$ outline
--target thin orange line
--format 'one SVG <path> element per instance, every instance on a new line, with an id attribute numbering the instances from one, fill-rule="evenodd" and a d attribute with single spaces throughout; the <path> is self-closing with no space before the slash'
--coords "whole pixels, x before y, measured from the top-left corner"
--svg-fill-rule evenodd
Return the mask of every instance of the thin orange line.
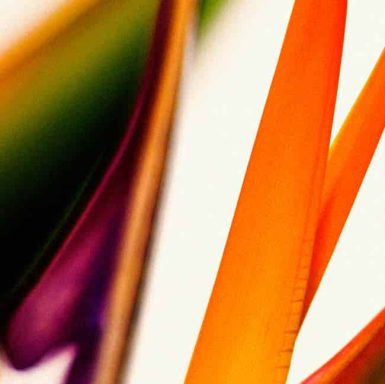
<path id="1" fill-rule="evenodd" d="M 116 384 L 120 375 L 120 370 L 127 345 L 127 339 L 130 321 L 142 270 L 143 262 L 150 234 L 166 154 L 169 132 L 173 111 L 187 29 L 190 23 L 195 7 L 195 0 L 171 0 L 171 25 L 168 32 L 167 41 L 163 54 L 163 62 L 160 69 L 160 75 L 147 116 L 146 125 L 146 134 L 139 154 L 138 167 L 133 182 L 134 189 L 130 199 L 129 205 L 126 209 L 126 220 L 121 247 L 111 291 L 109 296 L 105 330 L 102 339 L 95 377 L 95 384 Z"/>

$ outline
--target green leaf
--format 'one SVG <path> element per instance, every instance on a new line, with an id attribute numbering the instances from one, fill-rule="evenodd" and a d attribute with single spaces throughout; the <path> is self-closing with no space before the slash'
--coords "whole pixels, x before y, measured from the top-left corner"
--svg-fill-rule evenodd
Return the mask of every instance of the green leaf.
<path id="1" fill-rule="evenodd" d="M 146 59 L 158 2 L 116 0 L 104 3 L 94 8 L 9 76 L 0 82 L 0 238 L 2 246 L 2 263 L 0 275 L 0 300 L 10 299 L 16 284 L 34 262 L 35 258 L 83 185 L 98 160 L 102 168 L 113 151 L 123 131 L 124 124 L 132 108 Z"/>

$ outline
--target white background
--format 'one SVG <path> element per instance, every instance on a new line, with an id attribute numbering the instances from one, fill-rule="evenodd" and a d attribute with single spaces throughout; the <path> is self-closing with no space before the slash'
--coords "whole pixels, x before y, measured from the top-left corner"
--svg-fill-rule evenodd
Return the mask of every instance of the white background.
<path id="1" fill-rule="evenodd" d="M 171 156 L 148 272 L 147 283 L 143 290 L 131 356 L 127 364 L 125 384 L 177 384 L 183 381 L 215 277 L 247 163 L 292 7 L 293 0 L 231 0 L 203 40 L 188 51 L 179 112 L 172 142 Z M 298 338 L 288 383 L 296 383 L 317 368 L 343 345 L 385 305 L 385 143 L 384 139 L 380 144 L 320 289 Z M 337 131 L 383 48 L 385 40 L 385 0 L 350 0 L 340 82 L 333 134 Z M 0 0 L 0 53 L 65 0 Z M 0 384 L 59 384 L 74 353 L 70 346 L 31 370 L 23 373 L 14 372 L 2 359 L 0 370 Z"/>

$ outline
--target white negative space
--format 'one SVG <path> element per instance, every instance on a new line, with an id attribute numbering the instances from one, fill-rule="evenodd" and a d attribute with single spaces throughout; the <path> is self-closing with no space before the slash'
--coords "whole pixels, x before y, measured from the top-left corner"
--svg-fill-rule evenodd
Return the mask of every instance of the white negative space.
<path id="1" fill-rule="evenodd" d="M 171 384 L 183 381 L 219 264 L 245 170 L 292 6 L 293 1 L 271 1 L 237 0 L 230 3 L 221 14 L 209 34 L 197 48 L 195 61 L 190 64 L 174 136 L 172 156 L 145 289 L 141 304 L 131 357 L 127 364 L 126 383 L 141 384 L 154 382 Z M 329 268 L 319 295 L 308 316 L 296 347 L 289 381 L 294 383 L 316 368 L 360 329 L 384 303 L 384 241 L 380 230 L 383 225 L 385 208 L 384 177 L 385 164 L 378 153 L 385 153 L 382 147 L 377 153 L 332 262 L 336 265 L 333 271 Z M 349 2 L 349 8 L 345 44 L 333 135 L 334 136 L 370 72 L 382 48 L 384 33 L 384 11 L 382 0 L 371 0 L 365 3 L 355 0 Z M 341 306 L 341 300 L 350 303 L 344 312 L 338 311 L 338 319 L 331 320 L 336 307 Z M 366 213 L 365 220 L 355 213 L 359 204 Z M 348 269 L 343 261 L 349 253 Z M 330 282 L 329 288 L 322 295 L 323 287 Z M 362 260 L 369 255 L 371 262 Z M 360 247 L 366 250 L 363 257 Z M 369 236 L 370 228 L 376 228 Z"/>

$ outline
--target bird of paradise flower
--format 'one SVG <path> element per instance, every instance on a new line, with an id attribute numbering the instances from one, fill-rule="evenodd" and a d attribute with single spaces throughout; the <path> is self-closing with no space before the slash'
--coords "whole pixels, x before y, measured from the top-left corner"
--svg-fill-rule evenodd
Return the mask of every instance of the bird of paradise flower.
<path id="1" fill-rule="evenodd" d="M 338 82 L 347 3 L 343 1 L 296 0 L 234 217 L 224 255 L 186 380 L 195 383 L 212 383 L 285 382 L 295 338 L 336 244 L 384 127 L 384 57 L 383 53 L 329 152 L 329 142 Z M 101 170 L 88 176 L 95 182 L 89 182 L 69 210 L 66 226 L 60 226 L 53 240 L 43 247 L 44 260 L 51 259 L 47 268 L 34 267 L 34 278 L 29 271 L 16 292 L 22 292 L 14 303 L 6 295 L 6 319 L 5 344 L 7 352 L 16 366 L 28 367 L 61 343 L 75 342 L 80 349 L 67 382 L 115 383 L 118 379 L 133 303 L 147 244 L 166 151 L 185 36 L 194 7 L 194 1 L 165 1 L 160 2 L 157 27 L 147 67 L 127 129 L 119 138 L 117 147 L 96 163 Z M 346 347 L 328 363 L 305 381 L 318 383 L 379 381 L 382 377 L 384 317 L 382 313 Z M 29 77 L 42 62 L 49 67 L 55 60 L 55 50 L 50 57 L 37 58 L 5 82 L 11 91 L 3 97 L 5 107 L 21 91 L 18 82 Z M 98 25 L 109 19 L 115 29 L 116 15 L 126 8 L 117 2 L 96 10 L 102 15 Z M 66 46 L 57 48 L 57 58 L 62 61 Z M 36 111 L 27 96 L 26 105 Z M 361 147 L 357 158 L 357 142 Z M 136 12 L 128 7 L 126 12 Z"/>

